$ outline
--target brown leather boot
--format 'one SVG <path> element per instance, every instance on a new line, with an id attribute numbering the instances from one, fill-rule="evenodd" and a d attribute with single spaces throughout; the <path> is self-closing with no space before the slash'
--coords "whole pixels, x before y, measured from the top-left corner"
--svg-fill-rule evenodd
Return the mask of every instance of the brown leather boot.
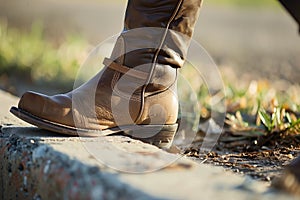
<path id="1" fill-rule="evenodd" d="M 27 91 L 21 98 L 18 108 L 12 107 L 11 112 L 18 117 L 41 128 L 69 135 L 91 136 L 106 135 L 114 133 L 123 132 L 134 137 L 161 147 L 169 147 L 177 130 L 177 122 L 178 104 L 176 87 L 177 79 L 177 69 L 183 65 L 201 5 L 201 0 L 129 0 L 126 12 L 124 30 L 119 36 L 110 59 L 104 59 L 104 69 L 82 86 L 68 93 L 50 96 Z"/>

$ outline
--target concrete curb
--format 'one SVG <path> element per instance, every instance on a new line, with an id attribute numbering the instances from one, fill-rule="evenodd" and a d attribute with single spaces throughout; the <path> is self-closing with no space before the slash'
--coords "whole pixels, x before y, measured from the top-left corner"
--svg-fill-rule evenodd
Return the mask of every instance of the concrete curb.
<path id="1" fill-rule="evenodd" d="M 0 110 L 0 123 L 1 127 L 0 138 L 0 199 L 124 199 L 243 199 L 270 199 L 274 200 L 293 199 L 289 196 L 270 190 L 266 184 L 251 179 L 226 172 L 221 168 L 216 168 L 209 166 L 200 165 L 190 160 L 163 151 L 153 146 L 122 136 L 109 136 L 98 139 L 71 137 L 66 137 L 32 127 L 25 123 L 18 120 L 8 113 L 9 107 L 16 104 L 19 99 L 0 90 L 2 110 Z M 91 144 L 103 154 L 102 158 L 124 167 L 128 167 L 134 171 L 140 172 L 155 169 L 167 160 L 173 160 L 173 163 L 160 170 L 154 172 L 138 174 L 130 173 L 124 173 L 114 170 L 96 159 L 86 148 L 86 144 Z"/>
<path id="2" fill-rule="evenodd" d="M 123 181 L 119 180 L 118 176 L 110 173 L 101 172 L 98 168 L 86 165 L 77 160 L 72 159 L 68 156 L 55 150 L 49 146 L 44 144 L 40 144 L 36 139 L 24 138 L 14 135 L 10 135 L 2 134 L 0 140 L 0 158 L 2 162 L 0 173 L 1 174 L 0 183 L 1 192 L 0 199 L 156 199 L 142 192 L 132 188 L 129 184 L 123 183 Z"/>

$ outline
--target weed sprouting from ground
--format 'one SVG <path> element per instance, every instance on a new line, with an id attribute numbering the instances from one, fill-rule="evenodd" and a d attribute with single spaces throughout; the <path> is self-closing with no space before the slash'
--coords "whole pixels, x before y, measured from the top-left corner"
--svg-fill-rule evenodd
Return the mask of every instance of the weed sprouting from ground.
<path id="1" fill-rule="evenodd" d="M 295 138 L 296 143 L 300 135 L 300 128 L 299 99 L 295 98 L 295 96 L 299 91 L 294 88 L 298 86 L 286 86 L 290 88 L 285 91 L 280 92 L 274 89 L 270 83 L 265 81 L 261 82 L 255 82 L 257 81 L 251 83 L 247 91 L 243 93 L 243 95 L 236 97 L 234 94 L 228 98 L 228 112 L 225 123 L 228 127 L 227 131 L 233 133 L 230 135 L 238 135 L 249 139 L 253 138 L 256 140 L 256 144 L 260 141 L 259 147 L 265 145 L 268 143 L 272 145 L 278 142 L 278 143 L 283 142 L 285 138 Z"/>

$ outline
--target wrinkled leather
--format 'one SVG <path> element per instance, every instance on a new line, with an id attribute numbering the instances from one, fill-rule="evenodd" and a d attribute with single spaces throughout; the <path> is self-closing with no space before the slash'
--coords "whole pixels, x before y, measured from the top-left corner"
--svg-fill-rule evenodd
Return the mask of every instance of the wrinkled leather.
<path id="1" fill-rule="evenodd" d="M 128 67 L 148 73 L 147 80 L 143 80 L 123 74 L 106 67 L 85 84 L 69 93 L 49 96 L 32 92 L 26 92 L 22 97 L 18 105 L 21 109 L 41 118 L 57 123 L 78 128 L 99 129 L 104 129 L 117 126 L 131 124 L 172 124 L 176 123 L 178 110 L 178 104 L 176 87 L 177 75 L 177 69 L 183 65 L 189 44 L 198 15 L 201 4 L 201 0 L 168 0 L 164 1 L 158 0 L 129 0 L 126 12 L 124 30 L 120 35 L 116 43 L 112 54 L 111 59 L 118 63 Z"/>

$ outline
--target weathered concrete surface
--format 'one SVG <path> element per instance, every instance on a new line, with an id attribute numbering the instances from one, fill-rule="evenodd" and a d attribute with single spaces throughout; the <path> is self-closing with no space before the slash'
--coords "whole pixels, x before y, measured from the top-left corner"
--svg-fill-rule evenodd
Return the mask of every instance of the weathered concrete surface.
<path id="1" fill-rule="evenodd" d="M 228 172 L 224 172 L 223 169 L 200 165 L 185 158 L 167 153 L 152 146 L 123 136 L 115 136 L 96 138 L 63 137 L 56 134 L 34 128 L 22 123 L 9 114 L 8 110 L 11 105 L 16 105 L 18 99 L 0 90 L 1 112 L 0 120 L 2 125 L 0 139 L 0 199 L 274 199 L 291 199 L 293 198 L 271 190 L 263 183 L 254 181 L 246 177 L 238 176 Z M 162 166 L 166 167 L 159 170 Z M 132 172 L 138 173 L 125 173 Z"/>

